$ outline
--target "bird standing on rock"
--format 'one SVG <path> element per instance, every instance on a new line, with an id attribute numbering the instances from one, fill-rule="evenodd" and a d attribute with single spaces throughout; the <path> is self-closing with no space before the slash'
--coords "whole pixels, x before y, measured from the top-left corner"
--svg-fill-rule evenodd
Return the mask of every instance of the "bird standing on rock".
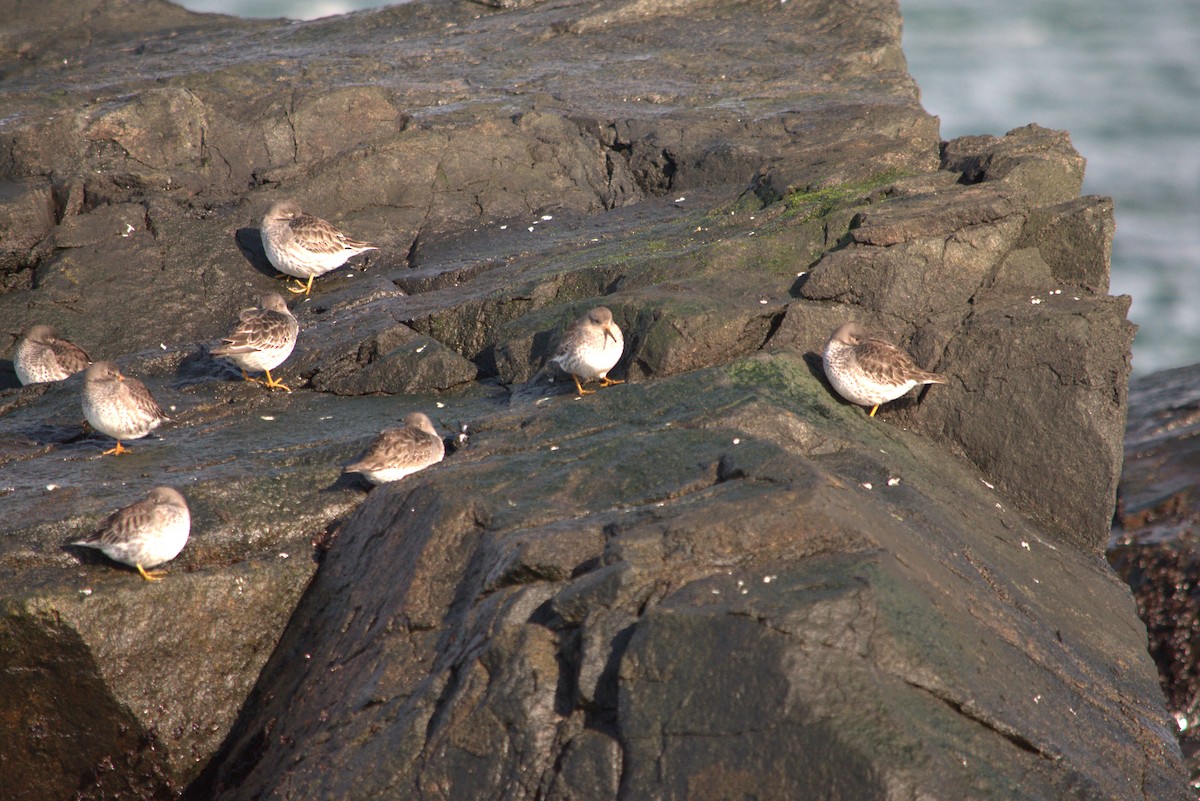
<path id="1" fill-rule="evenodd" d="M 18 344 L 13 361 L 16 374 L 22 385 L 60 381 L 87 368 L 91 361 L 86 353 L 68 340 L 60 338 L 54 327 L 47 325 L 35 325 L 30 328 Z"/>
<path id="2" fill-rule="evenodd" d="M 120 441 L 144 437 L 168 419 L 142 382 L 125 376 L 111 360 L 93 363 L 85 372 L 82 401 L 84 415 L 94 429 L 117 440 L 117 445 L 101 455 L 128 453 Z"/>
<path id="3" fill-rule="evenodd" d="M 859 323 L 849 322 L 844 324 L 834 331 L 824 348 L 823 364 L 827 379 L 840 396 L 855 404 L 872 407 L 869 416 L 874 417 L 879 405 L 901 397 L 918 385 L 947 383 L 945 378 L 939 374 L 923 370 L 917 366 L 909 354 L 887 341 L 869 336 Z"/>
<path id="4" fill-rule="evenodd" d="M 570 374 L 580 395 L 593 394 L 595 390 L 584 390 L 580 381 L 598 379 L 601 388 L 625 382 L 607 378 L 607 373 L 617 364 L 623 353 L 623 338 L 621 330 L 615 322 L 611 310 L 600 305 L 576 320 L 567 327 L 555 353 L 548 361 Z"/>
<path id="5" fill-rule="evenodd" d="M 272 377 L 270 371 L 285 361 L 294 349 L 299 331 L 299 324 L 289 310 L 282 296 L 270 291 L 260 297 L 258 306 L 240 311 L 239 322 L 228 336 L 224 338 L 222 345 L 210 351 L 215 356 L 226 356 L 241 368 L 244 380 L 261 383 L 269 389 L 281 388 L 290 392 L 290 388 Z M 266 372 L 266 381 L 250 377 L 246 370 Z"/>
<path id="6" fill-rule="evenodd" d="M 326 220 L 305 213 L 295 201 L 285 200 L 274 203 L 262 219 L 260 233 L 267 258 L 277 270 L 298 279 L 307 279 L 307 283 L 299 282 L 297 287 L 287 287 L 291 293 L 308 295 L 311 291 L 313 279 L 341 266 L 350 258 L 360 253 L 379 249 L 371 244 L 350 239 Z"/>
<path id="7" fill-rule="evenodd" d="M 190 532 L 190 513 L 184 497 L 172 487 L 161 486 L 153 489 L 142 499 L 113 513 L 102 525 L 86 537 L 70 544 L 101 550 L 109 559 L 134 567 L 146 581 L 162 581 L 163 571 L 148 570 L 175 558 L 187 543 Z"/>

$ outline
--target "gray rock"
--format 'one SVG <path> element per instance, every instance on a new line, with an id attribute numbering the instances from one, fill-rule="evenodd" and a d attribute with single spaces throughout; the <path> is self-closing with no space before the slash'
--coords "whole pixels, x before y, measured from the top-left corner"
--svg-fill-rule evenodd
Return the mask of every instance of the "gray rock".
<path id="1" fill-rule="evenodd" d="M 30 181 L 5 181 L 0 184 L 0 291 L 28 288 L 31 282 L 31 266 L 46 253 L 46 238 L 55 224 L 55 203 L 49 184 Z"/>
<path id="2" fill-rule="evenodd" d="M 1200 401 L 1200 367 L 1194 365 L 1136 378 L 1131 383 L 1125 459 L 1108 558 L 1114 568 L 1131 586 L 1148 633 L 1149 648 L 1158 668 L 1170 713 L 1179 723 L 1179 733 L 1192 784 L 1200 774 L 1196 729 L 1199 719 L 1200 681 L 1193 656 L 1200 643 L 1200 623 L 1192 611 L 1194 594 L 1200 582 L 1200 563 L 1193 535 L 1199 515 L 1193 498 L 1200 474 L 1198 469 L 1197 406 Z"/>
<path id="3" fill-rule="evenodd" d="M 45 322 L 146 382 L 174 420 L 115 460 L 81 427 L 77 381 L 0 391 L 2 670 L 38 692 L 13 694 L 0 728 L 1 797 L 365 798 L 1072 797 L 1185 798 L 1182 763 L 1129 593 L 1096 559 L 1119 472 L 1131 325 L 1107 289 L 1112 203 L 1078 196 L 1083 164 L 1063 134 L 1036 128 L 942 144 L 904 64 L 895 5 L 651 1 L 510 4 L 503 10 L 429 0 L 299 25 L 192 14 L 148 1 L 91 5 L 46 36 L 43 9 L 17 8 L 0 39 L 5 74 L 0 179 L 54 212 L 15 226 L 28 235 L 0 309 L 9 334 Z M 286 195 L 382 249 L 316 281 L 312 297 L 291 301 L 302 327 L 294 355 L 277 370 L 292 394 L 252 385 L 207 353 L 248 302 L 279 285 L 256 236 L 264 208 Z M 952 380 L 868 417 L 831 394 L 815 358 L 830 331 L 850 317 L 881 329 Z M 161 585 L 62 546 L 115 507 L 160 482 L 179 486 L 193 508 L 193 538 Z M 613 374 L 630 382 L 578 400 L 542 370 L 564 323 L 601 301 L 615 311 L 627 348 Z M 383 429 L 413 410 L 428 412 L 452 449 L 442 464 L 370 493 L 339 469 Z"/>

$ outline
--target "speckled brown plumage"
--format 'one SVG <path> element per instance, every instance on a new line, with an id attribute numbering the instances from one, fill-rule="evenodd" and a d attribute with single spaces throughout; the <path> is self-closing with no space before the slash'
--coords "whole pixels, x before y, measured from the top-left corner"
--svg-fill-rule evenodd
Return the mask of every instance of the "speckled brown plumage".
<path id="1" fill-rule="evenodd" d="M 283 297 L 276 293 L 264 293 L 260 298 L 258 307 L 243 310 L 239 316 L 239 322 L 219 347 L 212 350 L 212 355 L 228 357 L 240 367 L 245 380 L 261 383 L 270 388 L 281 388 L 290 392 L 290 388 L 272 377 L 270 371 L 285 361 L 294 349 L 300 326 L 287 307 Z M 247 374 L 247 370 L 265 372 L 267 380 L 253 378 Z"/>
<path id="2" fill-rule="evenodd" d="M 128 453 L 120 441 L 144 437 L 168 419 L 142 382 L 123 375 L 113 362 L 103 361 L 91 364 L 84 376 L 82 403 L 84 415 L 94 429 L 117 440 L 117 445 L 102 455 Z"/>
<path id="3" fill-rule="evenodd" d="M 93 533 L 71 544 L 98 549 L 111 559 L 135 567 L 141 576 L 148 581 L 161 581 L 161 572 L 148 570 L 175 558 L 185 545 L 190 534 L 190 513 L 184 497 L 175 489 L 163 486 L 154 488 L 143 498 L 113 513 Z"/>
<path id="4" fill-rule="evenodd" d="M 91 361 L 88 355 L 79 347 L 58 335 L 56 329 L 48 325 L 35 325 L 28 330 L 18 344 L 13 358 L 14 368 L 20 382 L 24 385 L 38 383 L 60 381 L 87 368 Z"/>
<path id="5" fill-rule="evenodd" d="M 310 294 L 314 278 L 338 268 L 350 258 L 365 251 L 378 249 L 375 245 L 351 239 L 327 221 L 304 212 L 296 201 L 284 200 L 273 204 L 263 218 L 260 231 L 265 252 L 272 265 L 281 272 L 299 279 L 307 279 L 307 283 L 301 283 L 296 287 L 289 287 L 289 291 L 299 294 Z"/>
<path id="6" fill-rule="evenodd" d="M 923 370 L 917 366 L 909 354 L 887 341 L 869 336 L 861 325 L 851 322 L 839 327 L 831 336 L 824 349 L 823 363 L 827 378 L 838 394 L 852 403 L 871 407 L 870 416 L 874 416 L 879 406 L 904 395 L 915 386 L 934 383 L 946 384 L 945 378 L 939 374 Z"/>
<path id="7" fill-rule="evenodd" d="M 361 458 L 345 467 L 343 472 L 358 472 L 376 485 L 396 481 L 442 460 L 445 452 L 444 444 L 429 417 L 421 412 L 413 412 L 405 417 L 405 427 L 385 430 L 376 438 Z"/>

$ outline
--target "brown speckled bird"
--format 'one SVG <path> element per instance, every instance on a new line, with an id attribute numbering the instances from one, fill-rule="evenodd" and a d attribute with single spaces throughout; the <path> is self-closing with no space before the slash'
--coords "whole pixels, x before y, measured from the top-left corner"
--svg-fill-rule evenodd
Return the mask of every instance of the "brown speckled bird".
<path id="1" fill-rule="evenodd" d="M 943 376 L 920 369 L 909 354 L 885 340 L 869 337 L 861 325 L 849 321 L 832 333 L 823 352 L 824 370 L 830 383 L 840 396 L 855 404 L 872 407 L 869 414 L 873 417 L 880 405 L 902 396 L 918 385 L 947 383 Z"/>
<path id="2" fill-rule="evenodd" d="M 85 373 L 82 402 L 84 415 L 94 429 L 117 440 L 117 445 L 101 455 L 128 453 L 120 441 L 144 437 L 168 419 L 142 382 L 123 375 L 113 362 L 101 361 L 91 365 Z"/>
<path id="3" fill-rule="evenodd" d="M 64 380 L 71 375 L 86 369 L 92 361 L 83 350 L 69 341 L 60 337 L 55 329 L 48 325 L 35 325 L 28 330 L 18 344 L 13 359 L 15 371 L 19 380 L 23 385 Z"/>
<path id="4" fill-rule="evenodd" d="M 309 295 L 313 279 L 339 267 L 352 257 L 360 253 L 379 248 L 368 243 L 352 240 L 327 221 L 304 212 L 296 201 L 284 200 L 272 205 L 263 218 L 260 231 L 263 245 L 268 259 L 277 270 L 298 279 L 307 279 L 307 283 L 299 282 L 297 287 L 287 287 L 292 293 Z"/>
<path id="5" fill-rule="evenodd" d="M 441 461 L 445 452 L 444 444 L 428 416 L 418 411 L 405 416 L 405 427 L 385 430 L 376 439 L 360 459 L 346 466 L 342 472 L 359 472 L 375 485 L 398 480 Z"/>
<path id="6" fill-rule="evenodd" d="M 553 356 L 548 360 L 548 364 L 555 364 L 573 377 L 579 395 L 592 394 L 595 390 L 584 390 L 581 383 L 598 378 L 601 388 L 625 382 L 607 378 L 607 373 L 617 364 L 623 353 L 623 336 L 609 309 L 602 306 L 591 310 L 568 326 Z"/>
<path id="7" fill-rule="evenodd" d="M 269 292 L 260 297 L 258 306 L 240 311 L 239 322 L 221 345 L 211 351 L 212 355 L 227 357 L 240 367 L 245 380 L 263 384 L 270 389 L 281 388 L 290 392 L 290 388 L 273 378 L 270 371 L 285 361 L 294 349 L 299 331 L 298 323 L 287 307 L 283 297 L 277 293 Z M 248 370 L 265 372 L 266 380 L 253 378 L 247 374 Z"/>
<path id="8" fill-rule="evenodd" d="M 184 497 L 175 489 L 163 486 L 154 488 L 143 498 L 113 513 L 94 531 L 86 537 L 70 544 L 99 549 L 110 559 L 132 566 L 146 581 L 161 581 L 164 572 L 148 570 L 175 558 L 187 543 L 190 532 L 190 513 Z"/>

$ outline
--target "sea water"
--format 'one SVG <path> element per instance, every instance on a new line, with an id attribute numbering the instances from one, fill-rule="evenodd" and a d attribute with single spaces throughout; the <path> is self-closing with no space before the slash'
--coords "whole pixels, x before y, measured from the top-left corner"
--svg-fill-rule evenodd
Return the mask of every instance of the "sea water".
<path id="1" fill-rule="evenodd" d="M 1115 200 L 1117 227 L 1113 251 L 1112 293 L 1132 295 L 1131 319 L 1141 327 L 1134 345 L 1134 371 L 1139 374 L 1200 361 L 1200 153 L 1200 0 L 900 0 L 904 21 L 904 50 L 927 111 L 940 117 L 942 139 L 979 134 L 999 135 L 1028 123 L 1069 131 L 1075 148 L 1087 159 L 1084 193 L 1112 196 Z M 246 16 L 306 19 L 391 4 L 388 0 L 184 0 L 187 8 Z"/>

